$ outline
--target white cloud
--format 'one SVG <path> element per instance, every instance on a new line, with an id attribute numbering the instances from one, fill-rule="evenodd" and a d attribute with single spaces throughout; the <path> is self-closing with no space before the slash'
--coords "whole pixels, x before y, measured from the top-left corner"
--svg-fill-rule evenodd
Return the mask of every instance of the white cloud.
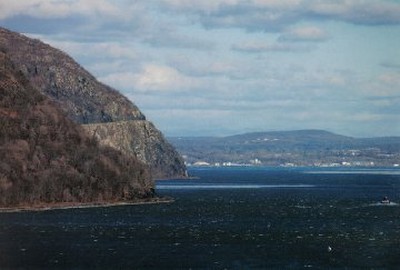
<path id="1" fill-rule="evenodd" d="M 400 88 L 400 73 L 384 73 L 386 74 L 382 74 L 378 77 L 379 81 L 390 86 L 392 86 L 397 89 L 392 89 L 397 92 L 398 92 Z M 399 93 L 400 95 L 400 92 Z"/>
<path id="2" fill-rule="evenodd" d="M 0 3 L 0 19 L 4 19 L 18 15 L 25 14 L 30 14 L 36 12 L 37 16 L 43 12 L 43 10 L 49 9 L 49 7 L 52 3 L 48 1 L 41 0 L 23 1 L 2 0 Z M 52 12 L 49 14 L 52 15 L 65 16 L 68 12 L 69 9 L 67 4 L 63 2 L 59 2 L 61 3 L 55 4 L 59 8 L 51 10 Z"/>
<path id="3" fill-rule="evenodd" d="M 380 100 L 383 98 L 393 102 L 393 101 L 397 102 L 400 97 L 400 72 L 386 72 L 388 73 L 383 73 L 372 79 L 364 82 L 359 89 L 362 96 L 369 98 Z"/>
<path id="4" fill-rule="evenodd" d="M 113 41 L 89 42 L 70 41 L 60 36 L 48 36 L 33 34 L 27 34 L 28 37 L 39 39 L 48 44 L 65 52 L 76 60 L 85 59 L 86 64 L 85 68 L 97 75 L 103 76 L 111 71 L 114 72 L 119 72 L 123 70 L 130 69 L 130 70 L 134 69 L 139 65 L 140 65 L 146 55 L 143 51 L 139 49 L 132 43 Z"/>
<path id="5" fill-rule="evenodd" d="M 307 45 L 303 45 L 287 43 L 275 43 L 269 44 L 264 42 L 254 41 L 250 41 L 252 42 L 247 42 L 240 44 L 236 44 L 232 46 L 232 50 L 250 53 L 275 52 L 306 52 L 311 51 L 312 47 Z"/>
<path id="6" fill-rule="evenodd" d="M 304 27 L 292 28 L 288 30 L 279 37 L 279 41 L 308 41 L 315 42 L 326 41 L 328 37 L 328 35 L 321 29 L 317 27 L 313 26 L 307 26 L 309 27 Z"/>
<path id="7" fill-rule="evenodd" d="M 321 17 L 325 17 L 328 19 L 336 19 L 358 24 L 399 24 L 400 22 L 400 3 L 392 1 L 357 0 L 343 0 L 339 1 L 314 1 L 309 10 L 317 15 Z"/>
<path id="8" fill-rule="evenodd" d="M 242 0 L 204 0 L 200 1 L 186 0 L 161 0 L 164 4 L 171 8 L 178 10 L 187 10 L 198 11 L 206 13 L 216 12 L 217 11 L 223 6 L 234 6 L 242 2 Z"/>
<path id="9" fill-rule="evenodd" d="M 396 97 L 399 98 L 400 96 L 400 72 L 392 72 L 388 73 L 384 73 L 379 75 L 375 81 L 370 82 L 364 90 L 365 91 L 366 89 L 366 94 L 373 97 L 381 97 L 392 98 Z"/>
<path id="10" fill-rule="evenodd" d="M 400 3 L 392 1 L 356 0 L 326 0 L 322 1 L 318 0 L 311 0 L 307 1 L 297 0 L 205 0 L 201 1 L 179 0 L 163 0 L 165 7 L 176 12 L 187 13 L 191 13 L 196 16 L 191 19 L 195 19 L 207 27 L 223 28 L 228 27 L 232 27 L 243 28 L 248 30 L 271 31 L 279 31 L 289 26 L 301 21 L 304 17 L 313 17 L 317 20 L 332 20 L 343 21 L 358 24 L 374 25 L 389 24 L 400 24 Z"/>
<path id="11" fill-rule="evenodd" d="M 132 88 L 136 91 L 143 92 L 167 92 L 165 93 L 186 91 L 197 88 L 199 86 L 199 82 L 194 78 L 189 77 L 181 73 L 175 69 L 167 66 L 154 64 L 148 64 L 143 67 L 141 71 L 137 73 L 131 72 L 114 73 L 104 77 L 101 80 L 117 88 L 126 89 Z"/>
<path id="12" fill-rule="evenodd" d="M 142 14 L 154 10 L 161 10 L 160 3 L 166 9 L 188 18 L 190 22 L 197 21 L 208 27 L 238 27 L 250 30 L 273 31 L 279 31 L 300 21 L 305 17 L 313 17 L 318 20 L 337 20 L 360 24 L 400 24 L 400 3 L 394 1 L 354 0 L 325 1 L 315 0 L 306 1 L 302 0 L 204 0 L 200 1 L 182 0 L 137 1 L 133 2 L 125 1 L 95 0 L 34 0 L 26 1 L 0 0 L 0 19 L 4 19 L 19 15 L 27 15 L 37 18 L 65 18 L 69 16 L 88 16 L 98 21 L 110 19 L 117 20 L 134 21 Z"/>
<path id="13" fill-rule="evenodd" d="M 131 44 L 127 45 L 122 44 L 115 42 L 103 42 L 93 43 L 62 41 L 48 40 L 46 41 L 53 46 L 71 54 L 71 55 L 75 55 L 88 56 L 90 51 L 90 55 L 99 58 L 128 59 L 134 60 L 138 58 L 138 55 L 135 49 Z"/>
<path id="14" fill-rule="evenodd" d="M 255 6 L 272 8 L 279 9 L 294 9 L 301 5 L 303 1 L 301 0 L 252 0 L 249 2 L 255 5 Z"/>
<path id="15" fill-rule="evenodd" d="M 7 0 L 2 0 L 0 3 L 0 20 L 18 15 L 27 15 L 38 18 L 63 18 L 74 15 L 106 16 L 112 16 L 117 18 L 122 13 L 120 9 L 109 1 L 105 0 L 59 0 L 57 1 L 41 0 L 19 1 Z"/>
<path id="16" fill-rule="evenodd" d="M 222 57 L 218 54 L 208 54 L 204 56 L 202 55 L 191 59 L 190 55 L 178 53 L 170 56 L 167 61 L 168 65 L 175 67 L 178 70 L 190 76 L 197 77 L 208 77 L 209 80 L 218 80 L 222 77 L 227 77 L 233 79 L 248 79 L 254 77 L 257 73 L 258 69 L 254 66 L 252 61 L 241 59 L 240 60 Z"/>
<path id="17" fill-rule="evenodd" d="M 378 121 L 382 120 L 384 116 L 380 114 L 366 113 L 355 113 L 349 116 L 350 120 L 356 121 L 367 122 Z"/>
<path id="18" fill-rule="evenodd" d="M 178 10 L 189 10 L 194 11 L 201 12 L 205 14 L 209 14 L 219 12 L 225 8 L 240 7 L 250 7 L 252 6 L 256 8 L 269 8 L 278 10 L 281 9 L 295 9 L 303 1 L 299 0 L 204 0 L 200 1 L 186 0 L 160 0 L 165 4 L 171 8 Z"/>
<path id="19" fill-rule="evenodd" d="M 183 48 L 203 50 L 209 50 L 214 48 L 215 46 L 214 42 L 191 35 L 183 34 L 176 31 L 176 29 L 166 28 L 162 28 L 157 31 L 145 35 L 142 40 L 145 42 L 150 44 L 156 47 Z"/>

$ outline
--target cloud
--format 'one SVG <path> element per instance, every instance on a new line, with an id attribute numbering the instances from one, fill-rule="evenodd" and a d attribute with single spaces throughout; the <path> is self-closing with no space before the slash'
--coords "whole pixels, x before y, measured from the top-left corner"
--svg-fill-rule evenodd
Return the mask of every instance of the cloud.
<path id="1" fill-rule="evenodd" d="M 292 28 L 288 30 L 279 37 L 278 41 L 295 41 L 293 42 L 299 41 L 318 42 L 325 41 L 328 39 L 328 35 L 321 29 L 317 27 L 311 26 L 307 27 Z"/>
<path id="2" fill-rule="evenodd" d="M 88 42 L 120 41 L 139 37 L 142 38 L 146 34 L 153 31 L 154 24 L 152 22 L 157 16 L 152 13 L 151 8 L 146 2 L 121 0 L 117 1 L 103 0 L 42 0 L 22 1 L 0 0 L 0 21 L 4 27 L 21 32 L 35 34 L 50 35 L 57 38 L 71 41 Z"/>
<path id="3" fill-rule="evenodd" d="M 168 65 L 173 66 L 178 70 L 190 76 L 197 77 L 213 77 L 224 76 L 233 77 L 237 78 L 241 73 L 243 75 L 245 69 L 243 61 L 234 61 L 231 59 L 220 59 L 217 57 L 201 57 L 192 58 L 185 54 L 178 53 L 169 57 L 167 61 Z"/>
<path id="4" fill-rule="evenodd" d="M 214 0 L 216 1 L 210 0 L 197 1 L 187 0 L 161 0 L 161 2 L 165 4 L 167 6 L 172 9 L 179 10 L 185 10 L 185 11 L 189 10 L 197 12 L 208 13 L 216 12 L 225 6 L 232 6 L 237 5 L 242 1 L 240 0 Z"/>
<path id="5" fill-rule="evenodd" d="M 191 89 L 196 89 L 200 83 L 196 79 L 186 76 L 175 69 L 168 66 L 153 64 L 146 64 L 138 73 L 130 72 L 113 73 L 100 79 L 101 80 L 115 87 L 123 89 L 132 89 L 139 92 L 144 92 L 173 93 L 187 91 Z"/>
<path id="6" fill-rule="evenodd" d="M 127 59 L 134 60 L 138 58 L 138 54 L 136 49 L 131 44 L 127 44 L 119 43 L 115 41 L 111 42 L 104 41 L 95 43 L 91 42 L 80 42 L 60 40 L 50 38 L 40 35 L 27 34 L 28 36 L 33 38 L 37 38 L 45 42 L 50 44 L 55 47 L 76 56 L 88 56 L 88 52 L 90 51 L 90 55 L 96 57 L 97 59 L 102 58 Z"/>
<path id="7" fill-rule="evenodd" d="M 0 1 L 0 19 L 5 19 L 19 15 L 23 14 L 28 15 L 41 17 L 46 16 L 51 16 L 64 17 L 70 14 L 70 9 L 68 3 L 62 2 L 61 1 L 57 3 L 41 0 L 34 0 L 30 1 Z"/>
<path id="8" fill-rule="evenodd" d="M 386 99 L 391 102 L 396 102 L 396 107 L 398 107 L 397 103 L 400 96 L 400 91 L 399 93 L 400 85 L 400 72 L 388 72 L 380 74 L 370 80 L 365 81 L 361 86 L 359 91 L 361 95 L 369 100 L 374 100 L 381 101 Z"/>
<path id="9" fill-rule="evenodd" d="M 147 118 L 155 122 L 155 124 L 169 136 L 182 136 L 183 133 L 186 136 L 199 136 L 199 134 L 203 135 L 207 134 L 212 136 L 219 135 L 233 134 L 231 130 L 236 130 L 238 125 L 236 122 L 238 118 L 238 114 L 231 111 L 215 109 L 206 110 L 202 109 L 197 109 L 189 110 L 177 108 L 171 108 L 169 109 L 161 109 L 149 110 L 145 112 Z M 236 119 L 236 121 L 232 121 L 231 119 Z M 174 122 L 170 120 L 174 118 Z"/>
<path id="10" fill-rule="evenodd" d="M 277 31 L 282 29 L 286 24 L 296 22 L 295 15 L 292 11 L 295 11 L 293 4 L 298 1 L 289 0 L 281 1 L 254 1 L 232 0 L 209 0 L 199 1 L 177 0 L 161 0 L 165 8 L 173 12 L 180 14 L 186 14 L 193 21 L 199 22 L 207 28 L 243 28 L 248 30 Z"/>
<path id="11" fill-rule="evenodd" d="M 28 15 L 37 18 L 63 18 L 74 15 L 105 16 L 110 16 L 117 17 L 121 15 L 121 10 L 114 5 L 110 1 L 102 0 L 78 0 L 74 1 L 64 0 L 54 1 L 42 0 L 20 1 L 6 1 L 0 1 L 0 20 L 19 15 Z"/>
<path id="12" fill-rule="evenodd" d="M 392 1 L 355 0 L 342 0 L 340 1 L 313 1 L 314 3 L 309 7 L 309 11 L 321 19 L 329 19 L 345 21 L 356 24 L 375 25 L 396 24 L 400 24 L 400 3 Z"/>
<path id="13" fill-rule="evenodd" d="M 389 73 L 381 74 L 378 78 L 379 81 L 389 86 L 393 86 L 393 88 L 397 88 L 392 90 L 398 92 L 398 90 L 400 87 L 400 73 L 398 72 L 396 73 Z"/>
<path id="14" fill-rule="evenodd" d="M 382 62 L 380 65 L 383 67 L 390 69 L 400 70 L 400 64 L 398 63 L 391 62 L 389 61 L 384 61 L 386 62 Z"/>
<path id="15" fill-rule="evenodd" d="M 4 0 L 0 2 L 0 19 L 6 19 L 18 16 L 28 16 L 39 19 L 60 19 L 70 17 L 79 17 L 93 22 L 92 28 L 98 24 L 103 24 L 108 21 L 121 22 L 123 23 L 115 28 L 127 27 L 132 29 L 132 25 L 149 27 L 149 24 L 160 22 L 159 26 L 165 23 L 161 14 L 172 13 L 178 18 L 185 18 L 186 23 L 199 23 L 208 28 L 239 28 L 251 31 L 260 31 L 273 32 L 282 31 L 307 18 L 317 20 L 329 20 L 344 21 L 349 23 L 371 25 L 400 24 L 400 2 L 386 0 L 377 2 L 373 0 L 328 0 L 324 1 L 316 0 L 209 0 L 196 1 L 182 0 L 134 1 L 84 0 L 60 0 L 56 1 L 42 0 L 21 1 Z M 281 38 L 295 39 L 320 40 L 324 38 L 321 32 L 310 29 L 293 29 Z M 180 40 L 184 44 L 186 39 L 184 35 L 171 34 L 164 44 L 174 44 L 173 40 Z M 150 36 L 147 41 L 156 44 L 163 44 L 163 41 L 155 36 Z"/>
<path id="16" fill-rule="evenodd" d="M 167 27 L 160 26 L 160 28 L 145 35 L 142 39 L 142 41 L 156 47 L 179 48 L 193 49 L 202 50 L 210 50 L 215 48 L 215 42 L 211 41 L 191 35 L 183 34 L 179 33 L 176 29 L 174 29 Z"/>
<path id="17" fill-rule="evenodd" d="M 253 41 L 251 42 L 247 42 L 239 44 L 235 44 L 230 48 L 233 50 L 241 52 L 252 53 L 278 52 L 307 52 L 313 49 L 311 48 L 313 47 L 306 45 L 302 45 L 286 43 L 276 43 L 268 44 L 263 42 Z"/>
<path id="18" fill-rule="evenodd" d="M 164 7 L 174 12 L 182 14 L 191 14 L 191 19 L 196 20 L 206 27 L 213 28 L 241 28 L 252 31 L 262 31 L 273 32 L 280 31 L 303 20 L 305 18 L 313 18 L 319 20 L 330 20 L 343 21 L 354 24 L 375 25 L 400 24 L 400 3 L 392 1 L 356 0 L 328 0 L 324 1 L 316 0 L 303 1 L 299 0 L 284 0 L 280 1 L 276 0 L 207 0 L 199 1 L 179 0 L 162 0 Z"/>

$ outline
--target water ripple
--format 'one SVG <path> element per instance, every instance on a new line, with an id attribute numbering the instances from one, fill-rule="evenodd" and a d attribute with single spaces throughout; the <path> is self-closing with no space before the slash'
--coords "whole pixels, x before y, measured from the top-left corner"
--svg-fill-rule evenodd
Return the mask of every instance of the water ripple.
<path id="1" fill-rule="evenodd" d="M 299 184 L 291 184 L 293 185 L 287 184 L 274 185 L 252 184 L 204 184 L 186 185 L 182 184 L 164 185 L 157 185 L 157 189 L 167 190 L 186 189 L 277 189 L 282 188 L 286 189 L 295 188 L 293 189 L 302 188 L 313 188 L 317 186 L 315 185 Z"/>

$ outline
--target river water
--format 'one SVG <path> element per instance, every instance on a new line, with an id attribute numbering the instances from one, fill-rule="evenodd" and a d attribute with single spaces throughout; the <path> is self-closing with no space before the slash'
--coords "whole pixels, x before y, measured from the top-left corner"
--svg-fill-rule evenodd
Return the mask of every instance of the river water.
<path id="1" fill-rule="evenodd" d="M 161 181 L 157 182 L 157 193 L 175 198 L 175 203 L 163 204 L 56 210 L 37 212 L 0 213 L 0 269 L 28 268 L 33 269 L 85 269 L 89 268 L 104 269 L 299 269 L 303 268 L 326 269 L 400 269 L 400 170 L 390 169 L 367 169 L 255 168 L 192 168 L 189 172 L 196 179 Z M 382 196 L 389 196 L 391 204 L 380 204 Z"/>

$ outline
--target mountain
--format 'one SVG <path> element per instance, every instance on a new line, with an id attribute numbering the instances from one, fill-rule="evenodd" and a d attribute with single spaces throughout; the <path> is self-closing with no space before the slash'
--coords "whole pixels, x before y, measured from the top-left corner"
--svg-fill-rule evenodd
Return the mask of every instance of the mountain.
<path id="1" fill-rule="evenodd" d="M 94 203 L 133 201 L 153 197 L 154 183 L 146 166 L 135 158 L 124 154 L 112 148 L 98 145 L 97 141 L 87 134 L 82 127 L 70 120 L 60 108 L 59 104 L 40 93 L 31 83 L 14 63 L 5 51 L 0 49 L 0 207 L 27 207 L 63 203 Z"/>
<path id="2" fill-rule="evenodd" d="M 190 165 L 200 161 L 200 164 L 247 164 L 273 166 L 384 166 L 392 166 L 400 163 L 400 137 L 368 138 L 356 138 L 344 136 L 321 130 L 299 130 L 297 131 L 282 131 L 249 133 L 225 137 L 178 137 L 168 138 L 171 142 L 185 158 Z"/>
<path id="3" fill-rule="evenodd" d="M 151 122 L 147 121 L 141 111 L 130 101 L 114 89 L 100 82 L 92 75 L 65 53 L 42 42 L 5 29 L 0 27 L 0 49 L 7 53 L 17 69 L 21 71 L 34 87 L 58 105 L 72 121 L 81 125 L 92 136 L 96 137 L 102 145 L 110 146 L 122 151 L 126 154 L 136 157 L 150 167 L 154 178 L 186 177 L 186 170 L 183 160 L 177 152 Z"/>

